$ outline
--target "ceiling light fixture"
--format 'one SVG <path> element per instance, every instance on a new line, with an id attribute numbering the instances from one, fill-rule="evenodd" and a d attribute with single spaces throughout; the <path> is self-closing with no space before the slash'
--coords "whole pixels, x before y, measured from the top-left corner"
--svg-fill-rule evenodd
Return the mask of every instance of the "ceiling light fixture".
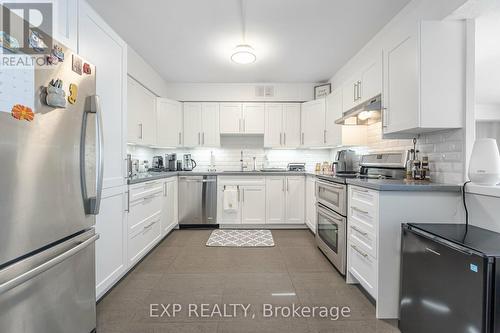
<path id="1" fill-rule="evenodd" d="M 242 37 L 243 43 L 236 46 L 231 56 L 232 61 L 238 64 L 250 64 L 255 62 L 257 58 L 254 50 L 252 46 L 246 43 L 246 26 L 243 0 L 240 0 L 240 11 L 242 27 Z"/>

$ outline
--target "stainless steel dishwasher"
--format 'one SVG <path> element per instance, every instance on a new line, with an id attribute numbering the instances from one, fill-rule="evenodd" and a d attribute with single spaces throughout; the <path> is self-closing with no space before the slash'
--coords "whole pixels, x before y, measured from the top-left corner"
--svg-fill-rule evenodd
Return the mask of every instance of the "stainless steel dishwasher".
<path id="1" fill-rule="evenodd" d="M 217 176 L 207 175 L 202 176 L 179 176 L 179 223 L 180 227 L 217 227 Z"/>

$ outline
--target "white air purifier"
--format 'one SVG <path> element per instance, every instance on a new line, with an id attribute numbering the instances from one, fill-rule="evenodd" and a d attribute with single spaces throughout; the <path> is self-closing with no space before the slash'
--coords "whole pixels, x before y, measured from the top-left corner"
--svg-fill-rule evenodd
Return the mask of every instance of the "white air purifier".
<path id="1" fill-rule="evenodd" d="M 490 186 L 494 186 L 500 183 L 500 156 L 496 139 L 477 139 L 474 144 L 470 160 L 468 175 L 471 182 L 478 185 Z"/>

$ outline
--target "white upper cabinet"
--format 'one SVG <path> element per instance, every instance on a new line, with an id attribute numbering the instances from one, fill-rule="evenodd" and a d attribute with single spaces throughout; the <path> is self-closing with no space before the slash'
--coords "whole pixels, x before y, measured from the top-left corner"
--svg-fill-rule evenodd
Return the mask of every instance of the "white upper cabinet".
<path id="1" fill-rule="evenodd" d="M 335 90 L 326 97 L 326 114 L 325 118 L 326 128 L 326 145 L 331 147 L 348 146 L 354 146 L 365 145 L 367 142 L 367 126 L 357 126 L 341 125 L 335 124 L 336 120 L 342 117 L 343 101 L 342 103 L 343 96 L 341 88 Z"/>
<path id="2" fill-rule="evenodd" d="M 182 103 L 172 100 L 164 98 L 157 98 L 157 147 L 182 147 L 183 118 Z"/>
<path id="3" fill-rule="evenodd" d="M 218 103 L 202 103 L 202 145 L 210 147 L 216 147 L 220 146 L 220 108 Z"/>
<path id="4" fill-rule="evenodd" d="M 265 120 L 264 147 L 275 148 L 289 147 L 292 148 L 300 146 L 301 112 L 300 104 L 294 103 L 280 104 L 282 103 L 267 103 L 265 106 Z"/>
<path id="5" fill-rule="evenodd" d="M 246 134 L 264 134 L 265 106 L 263 103 L 243 103 L 242 111 L 242 132 Z"/>
<path id="6" fill-rule="evenodd" d="M 283 143 L 283 104 L 275 103 L 266 103 L 265 106 L 265 125 L 264 142 L 264 146 L 270 148 L 278 148 L 282 147 Z"/>
<path id="7" fill-rule="evenodd" d="M 202 120 L 202 103 L 184 103 L 183 107 L 184 113 L 184 147 L 192 147 L 201 146 Z"/>
<path id="8" fill-rule="evenodd" d="M 220 103 L 220 134 L 264 134 L 265 125 L 265 107 L 263 103 Z"/>
<path id="9" fill-rule="evenodd" d="M 388 47 L 384 51 L 384 95 L 383 130 L 384 134 L 414 134 L 450 128 L 459 128 L 463 126 L 465 83 L 465 27 L 463 21 L 422 21 L 414 31 L 403 33 Z"/>
<path id="10" fill-rule="evenodd" d="M 376 59 L 350 78 L 342 87 L 343 103 L 343 112 L 347 111 L 368 100 L 382 93 L 382 63 L 380 59 Z"/>
<path id="11" fill-rule="evenodd" d="M 127 99 L 128 105 L 128 142 L 131 143 L 146 145 L 156 145 L 156 132 L 157 128 L 156 119 L 156 96 L 139 83 L 129 76 L 127 89 L 128 93 Z"/>
<path id="12" fill-rule="evenodd" d="M 104 188 L 125 185 L 127 176 L 126 163 L 126 121 L 127 115 L 125 102 L 127 87 L 127 48 L 125 43 L 93 10 L 86 2 L 82 1 L 80 5 L 78 22 L 79 26 L 79 52 L 81 56 L 96 66 L 96 94 L 100 96 L 100 100 L 102 111 L 102 118 L 104 138 L 104 175 L 103 184 Z"/>
<path id="13" fill-rule="evenodd" d="M 325 115 L 326 103 L 324 98 L 302 103 L 301 121 L 302 127 L 301 140 L 301 144 L 306 147 L 317 147 L 325 145 Z"/>
<path id="14" fill-rule="evenodd" d="M 78 51 L 78 0 L 54 0 L 53 3 L 54 20 L 53 33 L 55 39 L 74 51 Z"/>
<path id="15" fill-rule="evenodd" d="M 188 103 L 184 103 L 184 146 L 189 147 L 197 147 L 206 146 L 215 147 L 220 145 L 219 116 L 219 103 L 196 103 L 190 102 Z"/>
<path id="16" fill-rule="evenodd" d="M 301 132 L 301 105 L 297 103 L 290 103 L 284 104 L 283 117 L 283 144 L 285 147 L 294 148 L 300 146 Z"/>
<path id="17" fill-rule="evenodd" d="M 242 115 L 242 103 L 220 103 L 220 130 L 221 134 L 239 134 L 242 129 L 241 119 Z"/>

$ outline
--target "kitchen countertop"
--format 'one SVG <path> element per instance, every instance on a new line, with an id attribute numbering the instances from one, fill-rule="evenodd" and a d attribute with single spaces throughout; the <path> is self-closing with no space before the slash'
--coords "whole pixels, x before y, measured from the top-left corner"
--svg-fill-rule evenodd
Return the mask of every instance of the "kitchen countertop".
<path id="1" fill-rule="evenodd" d="M 358 186 L 379 191 L 423 191 L 446 192 L 461 192 L 461 185 L 457 184 L 447 184 L 422 181 L 412 181 L 388 179 L 364 179 L 337 177 L 330 175 L 312 172 L 275 171 L 271 172 L 261 171 L 217 171 L 213 172 L 207 171 L 176 171 L 174 172 L 150 172 L 137 175 L 128 180 L 129 185 L 166 178 L 180 176 L 202 176 L 206 175 L 221 176 L 287 176 L 294 175 L 315 176 L 321 179 L 327 179 L 338 183 Z"/>
<path id="2" fill-rule="evenodd" d="M 148 181 L 178 176 L 202 176 L 206 175 L 219 176 L 280 176 L 306 175 L 307 174 L 314 175 L 316 174 L 304 172 L 286 171 L 271 171 L 273 172 L 265 171 L 213 171 L 215 172 L 207 171 L 175 171 L 173 172 L 152 172 L 142 173 L 134 176 L 128 180 L 128 184 L 130 185 Z"/>
<path id="3" fill-rule="evenodd" d="M 425 181 L 412 181 L 389 179 L 360 179 L 352 178 L 346 180 L 348 185 L 353 185 L 376 190 L 381 191 L 422 191 L 445 192 L 461 192 L 461 185 L 457 184 L 452 184 L 436 183 Z"/>

